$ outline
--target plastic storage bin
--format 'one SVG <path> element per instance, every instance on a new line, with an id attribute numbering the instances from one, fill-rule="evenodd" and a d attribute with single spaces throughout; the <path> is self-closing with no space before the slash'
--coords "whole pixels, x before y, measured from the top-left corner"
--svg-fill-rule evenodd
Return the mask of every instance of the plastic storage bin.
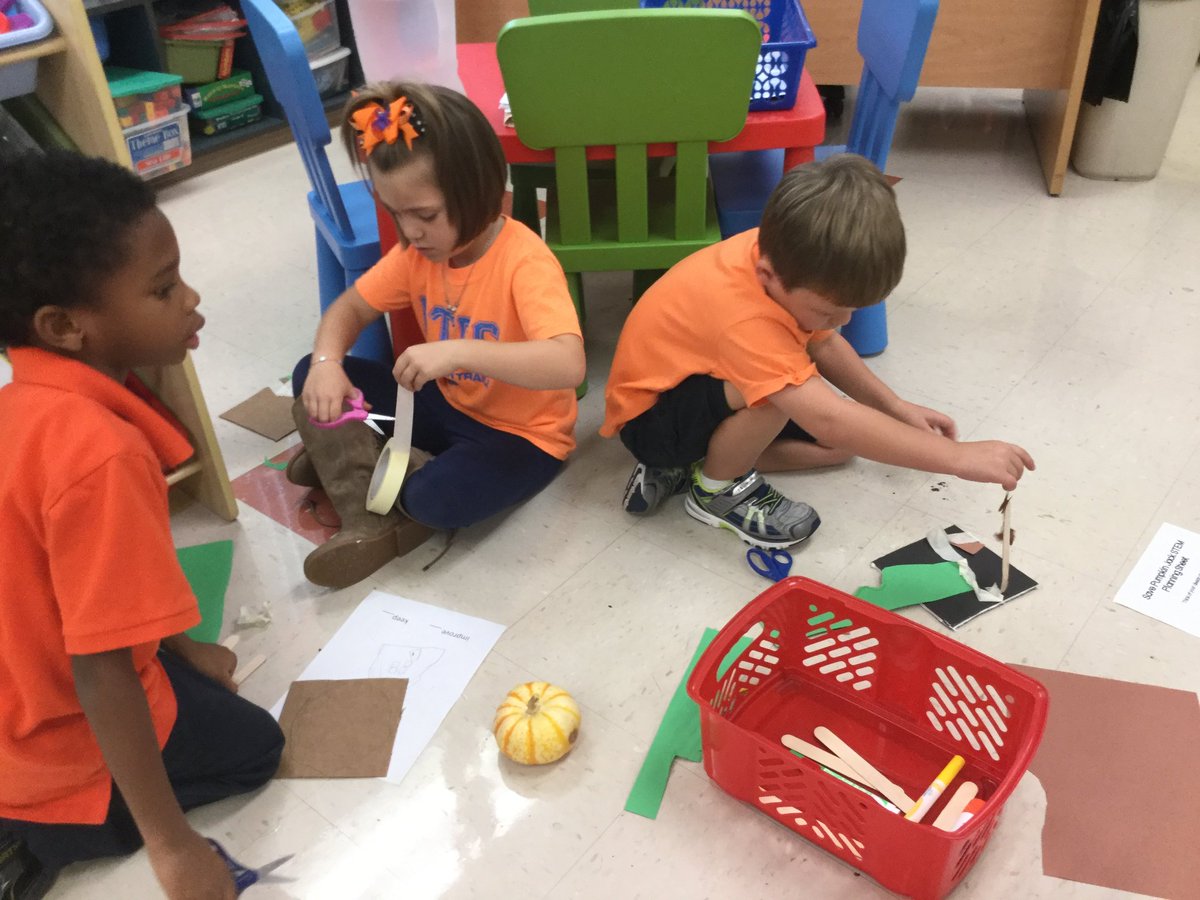
<path id="1" fill-rule="evenodd" d="M 767 590 L 733 618 L 706 649 L 687 684 L 688 694 L 699 704 L 705 770 L 721 788 L 894 891 L 923 900 L 944 897 L 970 870 L 996 826 L 1001 809 L 1028 766 L 1043 736 L 1048 705 L 1045 689 L 1035 681 L 986 656 L 908 620 L 809 579 L 788 578 Z M 819 745 L 812 732 L 819 726 L 826 726 L 913 797 L 919 796 L 954 755 L 964 756 L 966 766 L 920 824 L 880 807 L 862 792 L 826 774 L 810 760 L 795 756 L 779 742 L 785 733 Z M 931 826 L 946 799 L 964 780 L 976 783 L 986 806 L 958 831 L 946 832 Z"/>
<path id="2" fill-rule="evenodd" d="M 758 59 L 749 107 L 749 111 L 792 109 L 794 105 L 806 55 L 817 43 L 798 0 L 640 0 L 641 8 L 711 8 L 742 9 L 758 20 L 764 43 Z"/>
<path id="3" fill-rule="evenodd" d="M 216 106 L 246 97 L 254 93 L 253 79 L 249 73 L 242 71 L 233 71 L 228 78 L 206 84 L 189 86 L 184 91 L 184 98 L 192 110 Z"/>
<path id="4" fill-rule="evenodd" d="M 230 39 L 222 41 L 196 41 L 165 39 L 163 42 L 166 60 L 166 67 L 171 73 L 178 74 L 185 83 L 198 84 L 208 83 L 228 77 L 232 71 L 234 40 Z"/>
<path id="5" fill-rule="evenodd" d="M 350 48 L 340 47 L 339 49 L 325 56 L 309 61 L 317 87 L 318 92 L 322 98 L 335 95 L 345 90 L 349 79 L 349 64 Z"/>
<path id="6" fill-rule="evenodd" d="M 151 178 L 186 166 L 191 163 L 191 146 L 187 120 L 187 110 L 175 114 L 165 119 L 149 122 L 123 131 L 135 171 L 144 178 Z"/>
<path id="7" fill-rule="evenodd" d="M 182 79 L 179 75 L 144 71 L 118 67 L 105 67 L 105 74 L 117 113 L 119 124 L 123 129 L 169 116 L 185 108 L 180 87 Z"/>
<path id="8" fill-rule="evenodd" d="M 311 62 L 332 53 L 340 47 L 340 32 L 334 0 L 325 1 L 288 14 L 304 43 L 306 54 Z"/>
<path id="9" fill-rule="evenodd" d="M 0 35 L 0 51 L 42 39 L 50 34 L 53 29 L 53 20 L 43 6 L 35 0 L 18 0 L 7 10 L 7 15 L 23 14 L 32 19 L 33 24 L 27 27 L 15 28 Z M 32 59 L 0 67 L 0 100 L 32 93 L 36 90 L 38 59 Z"/>
<path id="10" fill-rule="evenodd" d="M 257 94 L 250 94 L 249 96 L 219 105 L 201 108 L 193 113 L 193 121 L 202 133 L 209 136 L 248 125 L 261 119 L 263 97 Z"/>

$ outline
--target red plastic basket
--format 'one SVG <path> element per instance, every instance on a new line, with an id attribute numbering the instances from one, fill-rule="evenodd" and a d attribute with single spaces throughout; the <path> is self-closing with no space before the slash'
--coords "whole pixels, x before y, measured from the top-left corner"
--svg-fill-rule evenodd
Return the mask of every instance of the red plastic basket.
<path id="1" fill-rule="evenodd" d="M 807 578 L 789 578 L 766 590 L 727 624 L 698 661 L 686 689 L 700 707 L 705 770 L 721 788 L 896 892 L 923 900 L 944 897 L 970 870 L 997 824 L 999 812 L 1029 765 L 1044 733 L 1048 704 L 1046 690 L 1028 676 L 910 621 Z M 827 726 L 886 776 L 917 798 L 955 753 L 966 758 L 964 769 L 920 824 L 886 810 L 862 792 L 830 776 L 811 760 L 793 755 L 779 740 L 789 733 L 818 746 L 813 730 Z M 958 831 L 945 832 L 930 825 L 958 783 L 976 782 L 985 807 Z"/>

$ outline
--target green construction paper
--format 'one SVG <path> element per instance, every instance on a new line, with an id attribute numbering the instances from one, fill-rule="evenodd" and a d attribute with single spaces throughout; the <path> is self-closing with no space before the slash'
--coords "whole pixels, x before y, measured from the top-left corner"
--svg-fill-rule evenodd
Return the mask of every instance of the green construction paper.
<path id="1" fill-rule="evenodd" d="M 697 704 L 686 694 L 686 683 L 701 655 L 718 633 L 716 629 L 705 630 L 697 648 L 673 695 L 626 802 L 625 810 L 655 820 L 662 802 L 673 762 L 676 757 L 696 762 L 702 759 L 699 712 Z"/>
<path id="2" fill-rule="evenodd" d="M 275 462 L 268 458 L 264 458 L 263 463 L 262 463 L 265 467 L 279 471 L 285 471 L 288 465 L 287 461 Z"/>
<path id="3" fill-rule="evenodd" d="M 877 587 L 862 586 L 853 595 L 889 611 L 909 606 L 931 602 L 971 591 L 971 586 L 962 576 L 957 565 L 952 562 L 944 561 L 939 563 L 889 566 L 881 570 L 881 585 Z"/>
<path id="4" fill-rule="evenodd" d="M 225 597 L 231 575 L 233 555 L 233 541 L 227 540 L 184 548 L 176 548 L 179 562 L 197 600 L 202 619 L 201 623 L 186 632 L 193 640 L 206 643 L 215 643 L 219 638 L 223 620 Z"/>

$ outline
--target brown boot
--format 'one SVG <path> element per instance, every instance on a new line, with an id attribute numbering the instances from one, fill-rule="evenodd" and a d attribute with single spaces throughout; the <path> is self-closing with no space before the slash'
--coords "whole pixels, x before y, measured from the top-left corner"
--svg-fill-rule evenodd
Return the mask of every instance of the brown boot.
<path id="1" fill-rule="evenodd" d="M 334 588 L 343 588 L 365 579 L 389 561 L 414 549 L 427 539 L 434 531 L 394 511 L 385 516 L 376 515 L 365 509 L 366 496 L 381 445 L 375 433 L 365 423 L 349 422 L 332 429 L 319 428 L 311 424 L 303 404 L 298 399 L 293 408 L 293 415 L 304 443 L 309 463 L 341 519 L 341 530 L 309 555 L 304 562 L 305 576 L 314 584 Z"/>
<path id="2" fill-rule="evenodd" d="M 299 452 L 290 459 L 285 470 L 285 476 L 290 483 L 303 487 L 316 488 L 321 486 L 318 476 L 306 449 L 302 446 Z"/>

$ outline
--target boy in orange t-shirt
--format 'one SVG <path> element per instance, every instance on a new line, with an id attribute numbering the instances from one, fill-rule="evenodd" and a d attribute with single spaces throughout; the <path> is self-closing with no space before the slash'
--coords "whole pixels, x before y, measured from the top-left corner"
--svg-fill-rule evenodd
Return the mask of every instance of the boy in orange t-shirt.
<path id="1" fill-rule="evenodd" d="M 144 843 L 156 877 L 169 898 L 233 898 L 237 894 L 226 864 L 188 823 L 184 810 L 259 787 L 275 773 L 284 742 L 271 714 L 238 697 L 231 677 L 237 658 L 226 647 L 195 643 L 182 632 L 200 622 L 197 604 L 172 547 L 164 473 L 193 455 L 187 440 L 124 384 L 133 367 L 179 363 L 198 342 L 198 296 L 180 277 L 177 241 L 150 188 L 130 172 L 109 162 L 57 152 L 6 161 L 0 177 L 0 347 L 8 347 L 14 381 L 0 390 L 0 542 L 5 558 L 0 570 L 0 896 L 31 896 L 71 862 L 132 852 Z"/>
<path id="2" fill-rule="evenodd" d="M 761 226 L 700 251 L 673 267 L 639 300 L 622 330 L 608 380 L 602 436 L 619 435 L 638 461 L 626 489 L 624 506 L 631 514 L 647 515 L 671 495 L 686 490 L 685 509 L 695 519 L 736 532 L 747 543 L 769 548 L 790 546 L 809 537 L 821 521 L 811 506 L 784 498 L 758 473 L 829 466 L 858 455 L 886 463 L 1012 487 L 1033 461 L 1021 447 L 997 441 L 957 443 L 955 423 L 942 413 L 902 400 L 872 373 L 835 329 L 848 322 L 854 309 L 879 303 L 899 283 L 905 256 L 905 237 L 893 191 L 879 171 L 863 157 L 843 155 L 792 170 L 783 177 L 765 208 Z"/>

